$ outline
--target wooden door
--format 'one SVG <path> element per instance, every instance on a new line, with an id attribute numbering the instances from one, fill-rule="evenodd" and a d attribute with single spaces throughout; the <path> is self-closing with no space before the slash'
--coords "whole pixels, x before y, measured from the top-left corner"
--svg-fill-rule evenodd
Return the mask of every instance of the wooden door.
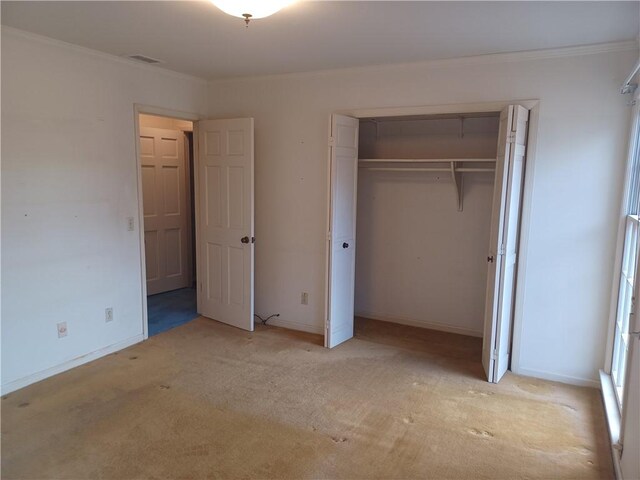
<path id="1" fill-rule="evenodd" d="M 190 212 L 190 206 L 186 176 L 186 163 L 183 131 L 145 127 L 140 129 L 140 149 L 143 198 L 144 230 L 147 294 L 151 295 L 190 286 L 190 270 L 188 261 L 189 245 L 188 229 Z"/>
<path id="2" fill-rule="evenodd" d="M 328 241 L 328 301 L 325 346 L 331 348 L 353 337 L 354 317 L 356 214 L 358 153 L 358 135 L 359 123 L 357 119 L 340 115 L 332 115 L 331 122 L 330 153 L 330 207 Z"/>
<path id="3" fill-rule="evenodd" d="M 205 120 L 197 123 L 198 146 L 198 188 L 197 199 L 199 207 L 198 236 L 198 312 L 205 316 L 252 332 L 254 325 L 254 130 L 252 118 L 223 120 Z"/>
<path id="4" fill-rule="evenodd" d="M 510 105 L 501 112 L 491 226 L 490 249 L 487 259 L 488 263 L 487 292 L 486 299 L 482 362 L 489 382 L 497 383 L 508 369 L 509 361 L 516 278 L 517 252 L 518 244 L 528 120 L 529 111 L 520 105 Z"/>

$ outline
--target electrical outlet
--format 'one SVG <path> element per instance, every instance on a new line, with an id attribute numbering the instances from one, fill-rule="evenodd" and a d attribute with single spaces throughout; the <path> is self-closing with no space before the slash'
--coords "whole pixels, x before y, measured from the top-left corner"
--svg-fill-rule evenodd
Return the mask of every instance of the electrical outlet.
<path id="1" fill-rule="evenodd" d="M 127 217 L 127 225 L 128 231 L 134 231 L 135 225 L 134 221 L 134 217 Z"/>
<path id="2" fill-rule="evenodd" d="M 66 337 L 68 332 L 67 323 L 68 322 L 61 322 L 57 324 L 58 339 L 59 338 Z"/>
<path id="3" fill-rule="evenodd" d="M 309 296 L 307 292 L 302 292 L 301 297 L 301 304 L 306 305 L 308 305 L 308 296 Z"/>
<path id="4" fill-rule="evenodd" d="M 111 307 L 109 307 L 105 309 L 105 322 L 109 322 L 113 321 L 113 308 Z"/>

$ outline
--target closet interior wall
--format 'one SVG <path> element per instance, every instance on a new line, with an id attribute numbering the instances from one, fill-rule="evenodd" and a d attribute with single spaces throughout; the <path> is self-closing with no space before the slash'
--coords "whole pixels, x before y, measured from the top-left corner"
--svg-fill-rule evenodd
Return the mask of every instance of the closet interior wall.
<path id="1" fill-rule="evenodd" d="M 358 174 L 355 311 L 358 316 L 477 336 L 483 332 L 488 250 L 494 179 L 494 172 L 472 172 L 463 174 L 463 210 L 459 211 L 451 173 L 408 170 L 383 171 L 367 168 L 361 163 Z M 359 159 L 496 158 L 499 119 L 497 113 L 466 118 L 448 118 L 362 119 L 360 123 Z M 410 170 L 419 167 L 448 168 L 451 164 L 405 164 Z M 493 163 L 480 166 L 493 168 Z"/>

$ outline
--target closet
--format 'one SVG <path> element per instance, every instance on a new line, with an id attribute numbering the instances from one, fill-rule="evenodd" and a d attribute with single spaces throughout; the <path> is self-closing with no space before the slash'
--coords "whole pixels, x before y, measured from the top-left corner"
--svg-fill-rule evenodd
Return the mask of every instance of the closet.
<path id="1" fill-rule="evenodd" d="M 481 337 L 483 341 L 483 362 L 489 381 L 497 382 L 508 368 L 510 350 L 521 198 L 529 110 L 517 105 L 509 105 L 501 111 L 447 114 L 353 118 L 339 115 L 332 115 L 329 195 L 328 246 L 327 346 L 332 347 L 353 336 L 353 315 L 357 316 Z"/>
<path id="2" fill-rule="evenodd" d="M 486 253 L 488 248 L 499 118 L 497 114 L 479 116 L 370 119 L 360 119 L 359 138 L 355 303 L 355 315 L 364 317 L 482 337 L 486 282 Z"/>

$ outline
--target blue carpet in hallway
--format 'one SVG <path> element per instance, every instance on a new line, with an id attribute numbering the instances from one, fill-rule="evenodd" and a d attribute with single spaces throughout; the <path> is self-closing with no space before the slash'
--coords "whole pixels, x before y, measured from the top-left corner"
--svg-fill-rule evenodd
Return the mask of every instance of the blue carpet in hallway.
<path id="1" fill-rule="evenodd" d="M 181 325 L 197 317 L 196 290 L 193 288 L 184 288 L 147 297 L 149 337 Z"/>

